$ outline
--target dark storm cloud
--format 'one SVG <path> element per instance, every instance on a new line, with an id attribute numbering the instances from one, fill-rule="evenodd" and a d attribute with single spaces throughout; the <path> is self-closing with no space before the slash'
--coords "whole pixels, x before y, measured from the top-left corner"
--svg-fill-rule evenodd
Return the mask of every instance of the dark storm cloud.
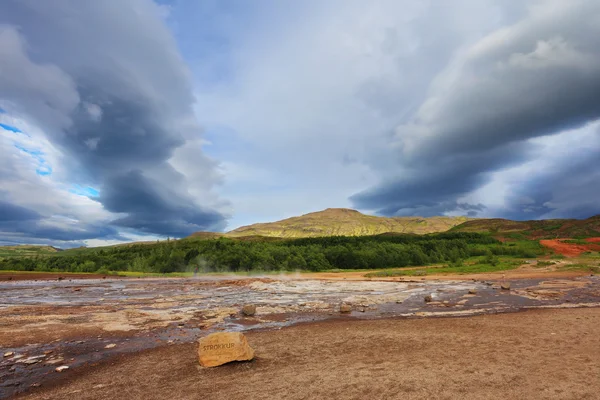
<path id="1" fill-rule="evenodd" d="M 136 229 L 145 232 L 160 232 L 166 235 L 179 235 L 183 232 L 191 232 L 203 229 L 207 224 L 214 225 L 221 223 L 222 215 L 210 210 L 203 210 L 197 207 L 190 207 L 189 203 L 154 182 L 140 171 L 131 171 L 131 172 L 117 176 L 110 180 L 100 195 L 100 200 L 108 210 L 117 213 L 125 213 L 129 215 L 116 221 L 118 225 Z"/>
<path id="2" fill-rule="evenodd" d="M 189 138 L 197 139 L 201 132 L 192 110 L 194 99 L 189 74 L 174 41 L 159 17 L 157 6 L 149 0 L 113 0 L 84 2 L 72 0 L 45 2 L 30 0 L 5 0 L 0 5 L 0 61 L 4 67 L 0 82 L 0 95 L 10 102 L 13 111 L 33 120 L 43 128 L 50 141 L 65 154 L 64 164 L 69 168 L 71 177 L 76 183 L 96 186 L 100 191 L 99 199 L 108 210 L 126 214 L 115 218 L 114 225 L 139 229 L 147 233 L 181 236 L 199 229 L 218 229 L 224 227 L 224 216 L 207 205 L 203 206 L 188 195 L 190 182 L 168 162 L 175 151 L 186 144 Z M 213 165 L 198 149 L 198 168 L 204 168 L 209 187 L 214 181 Z M 163 192 L 168 197 L 144 196 Z M 40 235 L 53 233 L 40 230 Z"/>
<path id="3" fill-rule="evenodd" d="M 0 200 L 0 223 L 19 221 L 26 221 L 37 220 L 42 217 L 36 212 L 32 210 L 16 205 L 10 203 L 6 201 Z"/>
<path id="4" fill-rule="evenodd" d="M 555 156 L 549 164 L 542 167 L 530 178 L 521 183 L 515 183 L 510 195 L 506 200 L 506 208 L 495 212 L 498 216 L 521 220 L 543 218 L 585 218 L 600 214 L 600 153 L 600 129 L 596 128 L 596 132 L 581 138 L 585 143 L 584 148 L 578 148 L 575 154 L 569 152 L 561 156 Z"/>
<path id="5" fill-rule="evenodd" d="M 578 0 L 572 2 L 552 1 L 535 3 L 528 15 L 516 24 L 503 28 L 484 38 L 456 58 L 432 85 L 429 97 L 410 122 L 397 128 L 394 146 L 399 173 L 392 174 L 379 186 L 354 196 L 352 200 L 359 208 L 378 209 L 387 214 L 402 214 L 404 210 L 419 209 L 426 214 L 428 207 L 434 210 L 451 203 L 489 182 L 490 173 L 515 164 L 515 154 L 526 152 L 529 146 L 528 139 L 554 134 L 570 128 L 576 128 L 600 118 L 600 33 L 600 3 L 592 0 Z M 540 192 L 536 199 L 548 203 L 548 192 L 537 185 L 534 178 L 525 192 Z"/>
<path id="6" fill-rule="evenodd" d="M 61 223 L 49 224 L 40 214 L 35 211 L 12 203 L 4 200 L 0 200 L 0 244 L 25 243 L 50 243 L 60 245 L 67 241 L 91 239 L 93 238 L 116 239 L 124 240 L 114 228 L 105 226 L 90 224 L 78 224 L 75 226 L 68 224 Z"/>
<path id="7" fill-rule="evenodd" d="M 453 211 L 483 211 L 483 206 L 468 207 L 462 202 L 457 201 L 457 193 L 469 193 L 488 182 L 490 173 L 500 166 L 515 165 L 527 160 L 530 154 L 530 147 L 513 144 L 508 144 L 504 146 L 473 154 L 456 154 L 432 160 L 428 165 L 420 164 L 404 170 L 403 177 L 395 180 L 388 181 L 373 189 L 353 196 L 351 200 L 362 208 L 371 209 L 377 209 L 382 215 L 410 215 L 431 216 Z"/>

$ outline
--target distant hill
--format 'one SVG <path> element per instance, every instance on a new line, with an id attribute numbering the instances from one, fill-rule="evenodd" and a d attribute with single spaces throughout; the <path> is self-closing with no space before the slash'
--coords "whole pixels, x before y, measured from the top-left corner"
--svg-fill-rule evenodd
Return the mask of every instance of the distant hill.
<path id="1" fill-rule="evenodd" d="M 316 212 L 269 223 L 260 223 L 244 226 L 223 235 L 227 237 L 241 237 L 254 236 L 288 238 L 331 236 L 337 235 L 342 236 L 356 236 L 373 235 L 385 233 L 409 233 L 422 234 L 446 231 L 453 227 L 471 219 L 466 217 L 381 217 L 362 214 L 356 210 L 339 208 L 332 208 Z M 199 237 L 207 233 L 198 233 Z"/>
<path id="2" fill-rule="evenodd" d="M 541 239 L 564 238 L 591 237 L 600 237 L 600 215 L 583 220 L 569 219 L 557 219 L 522 221 L 514 221 L 503 219 L 480 219 L 468 221 L 452 228 L 451 231 L 466 232 L 490 233 L 499 236 L 516 238 Z"/>
<path id="3" fill-rule="evenodd" d="M 0 257 L 13 257 L 28 256 L 45 255 L 55 253 L 63 250 L 51 246 L 39 245 L 15 245 L 13 246 L 0 246 Z"/>

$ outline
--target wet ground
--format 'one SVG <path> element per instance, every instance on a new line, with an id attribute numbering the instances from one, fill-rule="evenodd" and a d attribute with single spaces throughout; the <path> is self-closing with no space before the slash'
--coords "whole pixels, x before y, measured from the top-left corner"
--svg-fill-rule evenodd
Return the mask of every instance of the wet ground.
<path id="1" fill-rule="evenodd" d="M 115 357 L 150 348 L 194 341 L 199 337 L 218 330 L 277 329 L 295 323 L 333 319 L 415 318 L 442 316 L 455 316 L 516 311 L 529 308 L 565 307 L 594 307 L 600 305 L 600 277 L 589 276 L 566 279 L 526 279 L 499 281 L 427 281 L 409 282 L 297 279 L 288 275 L 277 278 L 133 279 L 115 279 L 0 282 L 0 398 L 5 398 L 39 385 L 46 385 L 68 375 L 79 366 L 94 364 Z M 240 310 L 244 304 L 256 304 L 258 313 L 251 317 L 241 315 Z M 341 303 L 351 304 L 351 313 L 340 314 Z"/>

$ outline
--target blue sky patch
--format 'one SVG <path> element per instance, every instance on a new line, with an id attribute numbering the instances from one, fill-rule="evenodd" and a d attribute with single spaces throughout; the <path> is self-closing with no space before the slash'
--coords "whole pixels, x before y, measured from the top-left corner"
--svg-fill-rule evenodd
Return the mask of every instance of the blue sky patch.
<path id="1" fill-rule="evenodd" d="M 36 169 L 36 174 L 39 176 L 46 176 L 51 175 L 53 171 L 50 165 L 49 165 L 44 157 L 45 153 L 41 151 L 37 150 L 32 150 L 18 144 L 14 144 L 14 147 L 23 152 L 29 155 L 39 163 Z"/>
<path id="2" fill-rule="evenodd" d="M 80 185 L 73 185 L 73 187 L 68 191 L 71 193 L 83 196 L 90 197 L 98 197 L 100 192 L 96 189 L 89 186 L 85 187 L 84 187 Z"/>
<path id="3" fill-rule="evenodd" d="M 23 132 L 19 129 L 13 126 L 2 123 L 0 123 L 0 127 L 7 131 L 9 131 L 15 133 L 21 133 Z"/>

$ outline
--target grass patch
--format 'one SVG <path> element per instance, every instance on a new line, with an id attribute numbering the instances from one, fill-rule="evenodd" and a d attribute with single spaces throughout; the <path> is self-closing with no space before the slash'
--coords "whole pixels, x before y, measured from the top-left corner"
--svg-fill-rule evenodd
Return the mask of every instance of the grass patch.
<path id="1" fill-rule="evenodd" d="M 556 265 L 556 262 L 540 260 L 538 260 L 536 266 L 539 267 L 544 267 L 554 265 Z"/>
<path id="2" fill-rule="evenodd" d="M 578 263 L 574 264 L 571 264 L 565 265 L 558 267 L 559 270 L 568 271 L 588 271 L 592 273 L 596 274 L 600 273 L 600 266 L 596 266 L 588 264 Z"/>
<path id="3" fill-rule="evenodd" d="M 367 277 L 385 277 L 408 276 L 424 276 L 432 274 L 471 274 L 495 272 L 516 269 L 522 264 L 520 261 L 500 261 L 497 265 L 483 264 L 477 263 L 458 266 L 427 267 L 416 269 L 408 269 L 404 268 L 396 269 L 388 269 L 386 270 L 373 272 L 365 275 Z"/>
<path id="4" fill-rule="evenodd" d="M 573 244 L 582 245 L 586 245 L 590 244 L 585 240 L 581 239 L 569 239 L 560 241 L 566 244 Z"/>

